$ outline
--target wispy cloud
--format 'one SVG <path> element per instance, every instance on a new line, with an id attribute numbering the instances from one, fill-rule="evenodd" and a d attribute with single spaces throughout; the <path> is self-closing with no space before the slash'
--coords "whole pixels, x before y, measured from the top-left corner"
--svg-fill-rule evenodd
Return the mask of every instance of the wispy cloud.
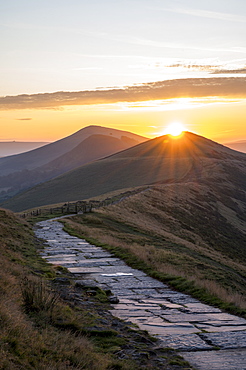
<path id="1" fill-rule="evenodd" d="M 218 12 L 201 9 L 188 8 L 172 7 L 164 7 L 162 8 L 152 7 L 150 8 L 158 10 L 157 9 L 161 10 L 175 13 L 182 14 L 199 17 L 228 21 L 237 22 L 246 22 L 246 17 L 242 15 L 226 13 L 222 12 Z"/>
<path id="2" fill-rule="evenodd" d="M 136 102 L 167 99 L 205 97 L 214 96 L 219 97 L 242 98 L 246 98 L 246 77 L 217 77 L 215 78 L 194 78 L 170 80 L 156 82 L 139 85 L 127 86 L 123 88 L 113 88 L 105 90 L 90 90 L 75 92 L 67 92 L 61 91 L 53 93 L 47 93 L 27 95 L 27 94 L 12 96 L 0 97 L 0 110 L 17 109 L 58 109 L 64 106 L 106 104 L 122 102 Z"/>
<path id="3" fill-rule="evenodd" d="M 238 69 L 219 69 L 212 72 L 214 74 L 246 74 L 246 68 L 242 68 Z"/>
<path id="4" fill-rule="evenodd" d="M 238 68 L 225 68 L 225 66 L 217 64 L 218 65 L 201 64 L 197 64 L 179 63 L 174 64 L 165 67 L 174 68 L 182 68 L 191 70 L 198 71 L 208 72 L 214 74 L 246 74 L 246 67 Z"/>
<path id="5" fill-rule="evenodd" d="M 199 17 L 222 20 L 228 21 L 239 22 L 246 22 L 246 17 L 244 16 L 233 14 L 226 13 L 220 12 L 209 11 L 200 9 L 187 9 L 177 8 L 173 10 L 173 11 L 177 13 L 186 14 Z"/>
<path id="6" fill-rule="evenodd" d="M 23 121 L 29 121 L 33 119 L 31 118 L 16 118 L 16 120 Z"/>
<path id="7" fill-rule="evenodd" d="M 204 47 L 198 44 L 196 45 L 192 45 L 184 42 L 180 43 L 176 43 L 163 41 L 158 41 L 150 39 L 133 36 L 119 35 L 115 35 L 117 36 L 107 36 L 107 38 L 109 38 L 114 41 L 127 43 L 130 44 L 144 46 L 148 46 L 156 48 L 177 49 L 204 51 L 224 52 L 239 53 L 246 53 L 246 47 L 236 47 L 222 48 Z"/>

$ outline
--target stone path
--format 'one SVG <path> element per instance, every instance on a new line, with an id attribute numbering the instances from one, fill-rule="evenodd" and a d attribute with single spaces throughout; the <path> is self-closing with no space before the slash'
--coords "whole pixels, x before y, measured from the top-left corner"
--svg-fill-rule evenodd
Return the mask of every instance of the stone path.
<path id="1" fill-rule="evenodd" d="M 198 370 L 246 370 L 246 320 L 236 316 L 223 312 L 219 309 L 202 303 L 188 295 L 171 290 L 168 286 L 148 276 L 141 271 L 133 269 L 120 260 L 101 248 L 91 245 L 84 240 L 69 235 L 63 231 L 63 225 L 56 221 L 50 220 L 38 223 L 35 233 L 38 238 L 44 239 L 47 246 L 41 254 L 48 262 L 66 267 L 78 280 L 87 279 L 88 283 L 97 284 L 104 289 L 110 289 L 114 295 L 118 297 L 119 303 L 113 304 L 111 311 L 112 315 L 135 324 L 142 330 L 147 330 L 151 335 L 156 337 L 163 343 L 163 347 L 168 347 L 178 350 L 185 359 Z"/>

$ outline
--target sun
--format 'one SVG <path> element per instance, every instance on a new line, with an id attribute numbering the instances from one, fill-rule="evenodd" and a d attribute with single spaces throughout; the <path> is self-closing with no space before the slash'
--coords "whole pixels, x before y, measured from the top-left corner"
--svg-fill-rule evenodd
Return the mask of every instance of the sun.
<path id="1" fill-rule="evenodd" d="M 173 122 L 168 125 L 164 131 L 164 133 L 175 137 L 180 136 L 185 130 L 185 128 L 183 124 L 179 122 Z"/>

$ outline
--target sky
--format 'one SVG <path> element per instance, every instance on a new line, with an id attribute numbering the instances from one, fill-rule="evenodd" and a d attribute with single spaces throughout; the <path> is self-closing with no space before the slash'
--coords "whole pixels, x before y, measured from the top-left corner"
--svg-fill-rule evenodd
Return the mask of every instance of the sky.
<path id="1" fill-rule="evenodd" d="M 8 0 L 0 0 L 0 81 L 0 141 L 55 141 L 89 125 L 98 125 L 130 131 L 151 138 L 163 134 L 165 127 L 179 121 L 188 130 L 222 143 L 246 139 L 246 2 L 242 0 L 184 0 L 180 1 L 152 0 Z"/>

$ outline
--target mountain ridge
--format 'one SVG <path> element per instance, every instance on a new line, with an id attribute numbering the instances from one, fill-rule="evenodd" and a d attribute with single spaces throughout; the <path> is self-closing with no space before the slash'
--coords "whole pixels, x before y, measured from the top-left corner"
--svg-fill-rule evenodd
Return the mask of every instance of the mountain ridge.
<path id="1" fill-rule="evenodd" d="M 141 136 L 125 131 L 112 129 L 99 126 L 89 126 L 67 137 L 38 149 L 25 153 L 0 159 L 0 199 L 9 198 L 19 192 L 34 186 L 91 161 L 95 160 L 135 145 L 148 139 Z"/>
<path id="2" fill-rule="evenodd" d="M 48 144 L 43 147 L 35 149 L 25 153 L 18 155 L 14 155 L 3 158 L 0 158 L 0 170 L 2 174 L 8 174 L 14 171 L 22 169 L 31 169 L 39 167 L 62 155 L 76 147 L 79 143 L 89 136 L 96 133 L 107 133 L 117 137 L 121 136 L 125 134 L 137 139 L 142 140 L 146 140 L 146 138 L 136 134 L 131 133 L 126 131 L 113 129 L 95 125 L 91 125 L 81 129 L 78 131 L 68 136 Z M 45 156 L 41 155 L 45 152 Z"/>
<path id="3" fill-rule="evenodd" d="M 246 154 L 238 152 L 198 135 L 187 132 L 179 139 L 165 135 L 145 142 L 107 157 L 79 167 L 16 196 L 3 204 L 3 206 L 18 211 L 48 204 L 86 199 L 116 190 L 160 183 L 164 183 L 188 181 L 198 181 L 219 182 L 224 181 L 229 184 L 227 177 L 227 171 L 234 174 L 235 179 L 245 191 L 245 187 L 240 180 L 240 175 L 246 185 Z"/>

